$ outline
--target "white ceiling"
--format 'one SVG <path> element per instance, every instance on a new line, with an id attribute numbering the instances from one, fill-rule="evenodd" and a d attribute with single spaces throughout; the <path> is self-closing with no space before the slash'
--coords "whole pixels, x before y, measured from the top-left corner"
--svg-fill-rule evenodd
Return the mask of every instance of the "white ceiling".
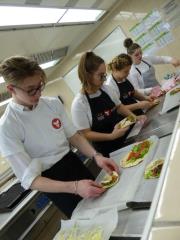
<path id="1" fill-rule="evenodd" d="M 98 23 L 92 23 L 90 24 L 81 25 L 59 26 L 50 26 L 52 27 L 42 26 L 37 28 L 23 29 L 20 30 L 18 29 L 0 30 L 0 43 L 1 47 L 0 56 L 0 61 L 4 60 L 3 59 L 13 55 L 22 55 L 29 56 L 53 51 L 53 50 L 61 48 L 68 47 L 67 56 L 90 34 L 96 27 Z M 33 6 L 58 7 L 62 8 L 66 7 L 73 8 L 103 9 L 109 12 L 113 5 L 119 0 L 48 0 L 14 0 L 10 1 L 8 0 L 4 1 L 0 0 L 0 5 L 9 5 L 7 4 L 18 6 Z M 48 73 L 52 72 L 52 68 L 46 72 Z"/>

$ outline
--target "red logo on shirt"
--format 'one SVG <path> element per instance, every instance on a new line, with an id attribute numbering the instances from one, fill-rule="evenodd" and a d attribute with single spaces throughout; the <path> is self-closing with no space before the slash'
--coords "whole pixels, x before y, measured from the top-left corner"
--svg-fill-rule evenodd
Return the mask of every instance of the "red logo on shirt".
<path id="1" fill-rule="evenodd" d="M 60 119 L 56 118 L 52 120 L 52 124 L 53 128 L 58 129 L 61 127 L 61 123 Z"/>
<path id="2" fill-rule="evenodd" d="M 110 116 L 111 114 L 111 109 L 109 110 L 105 110 L 104 113 L 105 116 Z"/>

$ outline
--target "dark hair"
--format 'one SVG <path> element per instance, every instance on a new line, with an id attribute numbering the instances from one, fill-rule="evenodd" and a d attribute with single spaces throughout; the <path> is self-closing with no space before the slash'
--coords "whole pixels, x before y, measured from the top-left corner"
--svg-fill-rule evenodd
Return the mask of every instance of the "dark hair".
<path id="1" fill-rule="evenodd" d="M 125 39 L 123 44 L 126 49 L 127 49 L 127 53 L 130 55 L 132 55 L 135 51 L 137 49 L 142 47 L 138 44 L 133 42 L 134 41 L 130 38 L 127 38 Z"/>
<path id="2" fill-rule="evenodd" d="M 80 60 L 78 67 L 78 75 L 80 80 L 82 84 L 82 89 L 84 90 L 88 89 L 86 88 L 91 85 L 90 80 L 92 77 L 91 75 L 98 70 L 99 66 L 104 63 L 105 63 L 103 59 L 92 52 L 87 52 L 83 54 Z"/>
<path id="3" fill-rule="evenodd" d="M 123 53 L 119 55 L 114 58 L 108 65 L 108 70 L 110 71 L 117 70 L 121 70 L 125 68 L 127 66 L 131 66 L 132 64 L 132 60 L 130 56 L 126 54 Z"/>
<path id="4" fill-rule="evenodd" d="M 12 56 L 12 57 L 5 59 L 0 65 L 0 73 L 3 77 L 6 83 L 11 83 L 15 85 L 16 85 L 20 82 L 21 82 L 26 78 L 30 76 L 32 76 L 36 74 L 41 74 L 44 81 L 46 80 L 46 76 L 44 71 L 43 70 L 38 64 L 35 60 L 26 57 L 20 56 Z"/>

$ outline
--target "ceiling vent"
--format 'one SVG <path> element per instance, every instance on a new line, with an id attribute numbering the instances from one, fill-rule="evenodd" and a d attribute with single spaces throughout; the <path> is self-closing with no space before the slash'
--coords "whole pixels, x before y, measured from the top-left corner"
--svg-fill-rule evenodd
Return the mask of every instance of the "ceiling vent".
<path id="1" fill-rule="evenodd" d="M 25 3 L 25 4 L 30 5 L 40 5 L 42 1 L 43 0 L 26 0 Z"/>
<path id="2" fill-rule="evenodd" d="M 29 57 L 31 57 L 35 60 L 40 64 L 41 64 L 55 60 L 60 59 L 61 57 L 61 59 L 65 56 L 66 56 L 68 49 L 68 47 L 66 47 L 62 48 L 56 49 L 41 53 L 33 54 Z"/>

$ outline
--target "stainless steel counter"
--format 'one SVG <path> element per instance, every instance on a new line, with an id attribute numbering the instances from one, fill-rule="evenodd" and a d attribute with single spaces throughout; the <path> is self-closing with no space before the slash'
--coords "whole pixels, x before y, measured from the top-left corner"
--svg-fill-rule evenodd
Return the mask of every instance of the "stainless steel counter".
<path id="1" fill-rule="evenodd" d="M 141 140 L 150 136 L 155 135 L 160 138 L 158 147 L 154 157 L 161 157 L 165 156 L 170 140 L 171 136 L 175 123 L 178 111 L 178 109 L 174 109 L 166 114 L 160 115 L 159 113 L 161 110 L 163 103 L 163 97 L 162 102 L 158 105 L 149 111 L 147 114 L 149 120 L 149 124 L 142 129 L 140 133 L 134 138 L 130 141 L 136 141 Z M 112 235 L 114 237 L 133 237 L 134 239 L 141 236 L 145 225 L 146 220 L 149 214 L 149 210 L 140 210 L 136 211 L 129 209 L 119 211 L 119 221 L 117 226 L 115 230 Z M 134 201 L 152 201 L 158 180 L 146 180 L 142 179 L 141 183 L 139 184 L 138 188 L 134 197 Z M 25 207 L 28 203 L 37 193 L 33 191 L 12 213 L 1 214 L 0 219 L 0 229 L 3 230 L 15 217 L 19 213 L 21 209 Z"/>
<path id="2" fill-rule="evenodd" d="M 152 135 L 156 135 L 160 138 L 159 145 L 154 158 L 164 157 L 165 158 L 171 138 L 171 135 L 173 131 L 178 114 L 179 108 L 172 109 L 172 110 L 164 114 L 158 114 L 161 110 L 163 105 L 164 97 L 162 97 L 160 104 L 155 107 L 146 113 L 149 123 L 145 126 L 142 129 L 139 135 L 128 140 L 132 141 L 138 141 L 146 138 Z M 112 237 L 118 237 L 118 239 L 131 238 L 141 237 L 145 227 L 145 224 L 149 215 L 150 210 L 136 210 L 136 211 L 129 209 L 125 209 L 127 210 L 119 211 L 119 221 L 117 226 L 115 230 L 112 235 Z M 135 194 L 134 201 L 151 201 L 153 200 L 158 181 L 157 179 L 150 180 L 146 180 L 142 178 L 142 180 Z"/>
<path id="3" fill-rule="evenodd" d="M 119 221 L 117 226 L 114 232 L 113 232 L 112 236 L 125 237 L 138 237 L 142 236 L 142 235 L 149 212 L 149 210 L 137 210 L 125 209 L 127 210 L 119 211 Z M 145 180 L 143 176 L 142 176 L 141 180 L 134 197 L 133 201 L 143 202 L 146 201 L 151 201 L 153 200 L 154 192 L 155 192 L 158 181 L 158 179 L 155 179 Z M 167 151 L 167 147 L 169 144 L 171 137 L 170 135 L 160 139 L 158 147 L 154 156 L 154 159 L 159 158 L 165 158 L 165 156 Z"/>
<path id="4" fill-rule="evenodd" d="M 171 135 L 173 131 L 178 114 L 179 108 L 172 109 L 172 110 L 164 114 L 158 114 L 161 110 L 163 105 L 164 97 L 162 97 L 160 104 L 155 107 L 146 113 L 148 120 L 148 124 L 142 128 L 141 132 L 136 136 L 128 140 L 133 141 L 139 141 L 148 137 L 152 135 L 156 135 L 160 138 L 159 145 L 154 158 L 165 157 L 167 153 L 168 147 L 171 139 Z M 119 221 L 117 226 L 115 230 L 112 235 L 112 237 L 118 237 L 118 239 L 131 238 L 141 237 L 144 230 L 147 219 L 150 211 L 148 210 L 135 210 L 127 209 L 119 212 Z M 146 180 L 142 178 L 142 180 L 135 194 L 134 201 L 151 201 L 153 200 L 158 181 L 158 179 Z"/>
<path id="5" fill-rule="evenodd" d="M 147 156 L 144 161 L 135 167 L 121 170 L 120 181 L 111 189 L 104 195 L 100 198 L 95 201 L 88 199 L 84 200 L 79 204 L 74 213 L 73 217 L 78 219 L 79 218 L 94 218 L 98 212 L 108 208 L 115 208 L 119 209 L 118 214 L 118 224 L 115 230 L 112 234 L 112 237 L 119 239 L 130 238 L 136 238 L 141 237 L 144 229 L 147 218 L 149 214 L 149 210 L 132 210 L 128 208 L 125 203 L 129 201 L 146 202 L 152 202 L 155 190 L 159 179 L 154 179 L 144 180 L 144 170 L 147 164 L 152 160 L 161 158 L 165 159 L 166 154 L 171 137 L 169 134 L 168 136 L 158 139 L 153 136 L 149 139 L 154 139 L 152 147 L 153 147 Z M 127 150 L 132 147 L 128 146 L 112 153 L 111 156 L 118 164 L 123 155 L 126 154 Z M 97 182 L 102 180 L 106 172 L 102 171 L 97 178 Z"/>
<path id="6" fill-rule="evenodd" d="M 129 209 L 125 209 L 127 210 L 121 210 L 123 211 L 119 212 L 119 217 L 118 224 L 115 230 L 112 234 L 112 237 L 126 238 L 131 237 L 131 238 L 140 237 L 142 236 L 142 233 L 144 229 L 145 223 L 147 219 L 149 212 L 149 210 L 140 210 L 136 211 Z"/>
<path id="7" fill-rule="evenodd" d="M 142 129 L 140 133 L 135 139 L 138 140 L 154 135 L 158 136 L 160 138 L 164 136 L 166 136 L 172 133 L 174 127 L 178 112 L 178 108 L 173 109 L 170 111 L 161 115 L 159 112 L 161 111 L 163 105 L 164 97 L 162 97 L 161 100 L 160 104 L 159 104 L 146 113 L 146 115 L 148 118 L 149 123 L 143 128 Z"/>
<path id="8" fill-rule="evenodd" d="M 180 218 L 179 209 L 180 193 L 178 185 L 180 178 L 179 172 L 180 164 L 179 160 L 180 152 L 180 109 L 179 112 L 169 146 L 168 147 L 168 151 L 166 157 L 165 165 L 161 174 L 161 176 L 156 189 L 153 200 L 150 213 L 149 213 L 145 228 L 142 237 L 143 240 L 152 239 L 152 240 L 159 239 L 173 239 L 180 240 Z"/>

